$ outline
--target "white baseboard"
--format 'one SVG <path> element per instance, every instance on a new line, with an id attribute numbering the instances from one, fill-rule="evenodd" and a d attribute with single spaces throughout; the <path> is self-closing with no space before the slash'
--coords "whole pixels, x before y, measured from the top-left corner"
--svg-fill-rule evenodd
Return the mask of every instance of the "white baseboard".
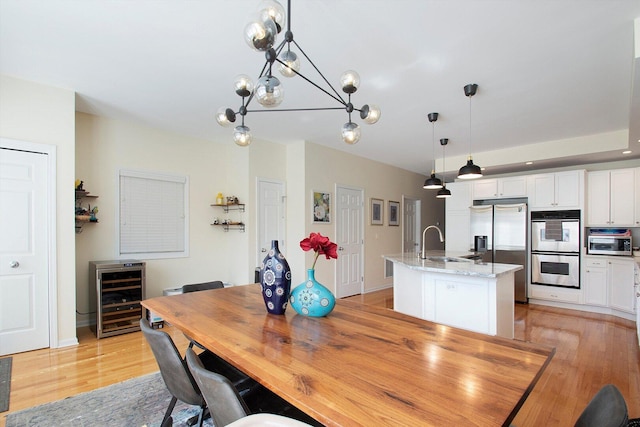
<path id="1" fill-rule="evenodd" d="M 72 346 L 77 346 L 79 343 L 77 339 L 78 338 L 72 338 L 61 341 L 59 341 L 58 344 L 57 348 L 67 347 Z"/>

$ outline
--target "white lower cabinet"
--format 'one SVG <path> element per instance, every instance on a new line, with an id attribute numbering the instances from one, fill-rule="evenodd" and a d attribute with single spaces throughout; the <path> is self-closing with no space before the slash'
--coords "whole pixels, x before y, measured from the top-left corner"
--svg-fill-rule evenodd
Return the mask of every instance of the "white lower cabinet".
<path id="1" fill-rule="evenodd" d="M 635 264 L 634 260 L 617 257 L 584 256 L 583 260 L 584 264 L 582 283 L 584 290 L 584 303 L 588 305 L 601 306 L 629 313 L 635 313 L 634 302 L 634 276 Z"/>
<path id="2" fill-rule="evenodd" d="M 605 259 L 593 257 L 585 257 L 583 261 L 585 266 L 583 274 L 583 283 L 585 304 L 608 307 L 608 290 L 607 263 Z"/>
<path id="3" fill-rule="evenodd" d="M 608 262 L 608 280 L 610 289 L 609 296 L 609 305 L 612 308 L 630 313 L 635 313 L 634 306 L 634 261 L 625 259 L 615 259 L 611 258 Z"/>

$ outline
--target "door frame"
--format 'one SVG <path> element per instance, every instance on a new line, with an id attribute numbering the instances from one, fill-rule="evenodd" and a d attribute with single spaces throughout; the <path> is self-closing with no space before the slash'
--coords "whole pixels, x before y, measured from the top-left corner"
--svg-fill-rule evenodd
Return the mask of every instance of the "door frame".
<path id="1" fill-rule="evenodd" d="M 47 222 L 48 234 L 47 238 L 48 242 L 47 252 L 48 264 L 48 298 L 49 320 L 49 348 L 57 348 L 59 343 L 58 338 L 58 322 L 57 271 L 57 235 L 56 231 L 57 217 L 56 213 L 57 205 L 56 181 L 57 177 L 56 171 L 57 159 L 57 147 L 53 145 L 31 142 L 0 137 L 0 148 L 4 148 L 9 149 L 47 155 L 47 169 L 46 173 L 47 181 L 47 208 L 45 221 Z"/>
<path id="2" fill-rule="evenodd" d="M 364 294 L 365 268 L 365 245 L 364 241 L 365 223 L 364 225 L 365 217 L 365 190 L 360 187 L 345 185 L 336 183 L 334 188 L 335 192 L 335 203 L 334 212 L 336 212 L 335 217 L 334 235 L 337 240 L 338 224 L 337 205 L 339 188 L 340 189 L 355 191 L 359 191 L 361 194 L 361 201 L 362 201 L 360 209 L 361 213 L 360 226 L 360 234 L 362 241 L 360 248 L 360 265 L 361 277 L 362 279 L 360 283 L 360 294 Z M 338 269 L 337 264 L 334 270 L 334 282 L 336 285 L 335 293 L 337 298 L 341 298 L 338 295 Z"/>

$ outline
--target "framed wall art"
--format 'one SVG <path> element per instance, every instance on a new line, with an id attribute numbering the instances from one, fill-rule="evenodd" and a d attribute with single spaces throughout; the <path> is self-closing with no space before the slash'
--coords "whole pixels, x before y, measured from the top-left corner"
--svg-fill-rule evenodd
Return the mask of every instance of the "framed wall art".
<path id="1" fill-rule="evenodd" d="M 391 226 L 399 226 L 399 219 L 400 203 L 396 201 L 389 201 L 388 204 L 389 208 L 388 217 L 388 225 Z"/>
<path id="2" fill-rule="evenodd" d="M 313 223 L 331 223 L 331 193 L 327 192 L 317 191 L 313 191 L 312 209 L 313 213 Z"/>
<path id="3" fill-rule="evenodd" d="M 381 199 L 371 198 L 371 204 L 370 208 L 371 216 L 371 225 L 383 225 L 383 217 L 384 201 Z"/>

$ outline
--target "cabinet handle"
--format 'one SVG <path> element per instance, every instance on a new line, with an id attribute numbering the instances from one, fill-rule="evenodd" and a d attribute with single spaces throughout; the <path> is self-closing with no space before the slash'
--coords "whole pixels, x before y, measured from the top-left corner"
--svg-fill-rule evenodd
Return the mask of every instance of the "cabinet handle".
<path id="1" fill-rule="evenodd" d="M 18 268 L 20 264 L 19 263 L 19 262 L 14 260 L 9 263 L 9 267 L 12 268 Z"/>

